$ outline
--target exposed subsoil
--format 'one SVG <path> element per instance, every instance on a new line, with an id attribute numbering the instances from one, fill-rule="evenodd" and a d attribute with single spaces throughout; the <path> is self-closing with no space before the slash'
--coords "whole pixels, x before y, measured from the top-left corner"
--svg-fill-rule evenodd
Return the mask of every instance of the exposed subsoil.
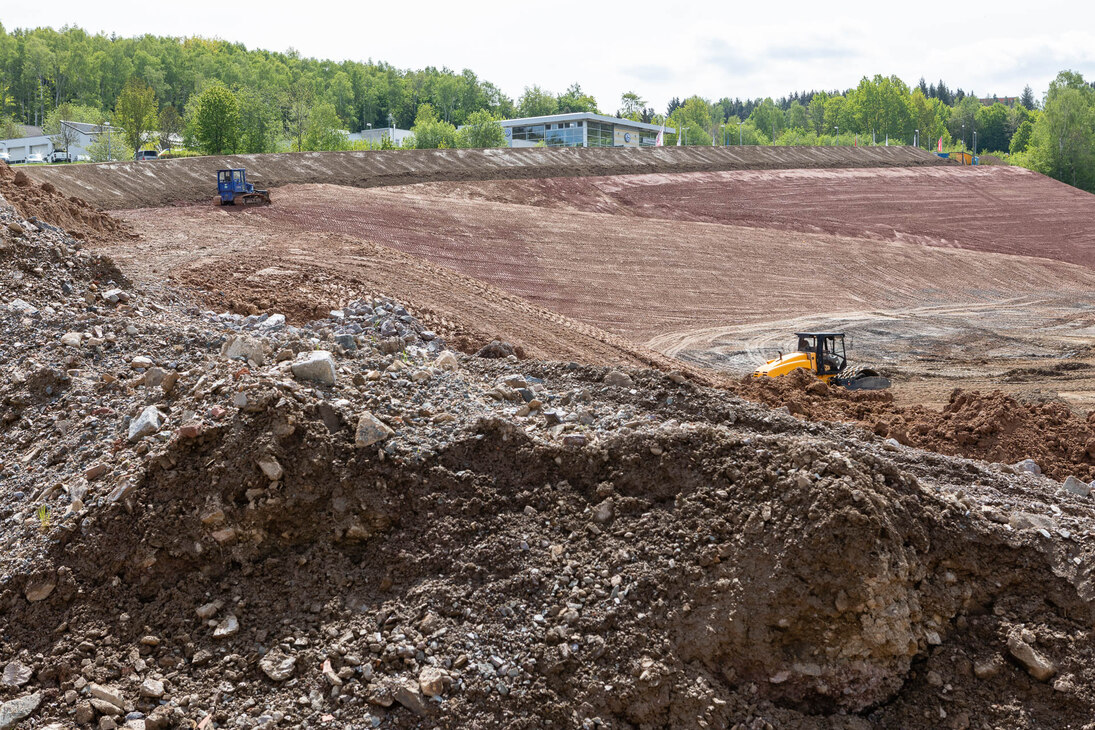
<path id="1" fill-rule="evenodd" d="M 408 195 L 515 203 L 559 210 L 609 213 L 613 215 L 725 224 L 786 231 L 826 233 L 841 236 L 1045 258 L 1091 267 L 1095 266 L 1095 231 L 1088 223 L 1095 215 L 1095 195 L 1022 168 L 1006 166 L 978 167 L 946 166 L 879 169 L 809 169 L 753 170 L 525 180 L 508 182 L 436 183 L 405 189 Z M 855 264 L 855 251 L 838 257 L 850 266 Z"/>
<path id="2" fill-rule="evenodd" d="M 953 166 L 930 152 L 908 147 L 745 147 L 726 147 L 469 149 L 283 153 L 259 155 L 214 156 L 90 165 L 37 166 L 27 171 L 35 180 L 52 183 L 67 194 L 79 196 L 93 204 L 110 209 L 149 207 L 208 200 L 214 193 L 217 169 L 246 167 L 249 180 L 261 188 L 313 183 L 361 187 L 391 186 L 432 181 L 472 181 L 675 172 L 801 168 Z"/>
<path id="3" fill-rule="evenodd" d="M 123 240 L 132 237 L 132 232 L 125 223 L 92 207 L 83 199 L 67 196 L 60 192 L 49 182 L 39 183 L 29 178 L 24 170 L 16 171 L 0 160 L 0 195 L 16 208 L 25 218 L 45 221 L 54 226 L 62 227 L 73 238 L 92 241 Z"/>
<path id="4" fill-rule="evenodd" d="M 299 328 L 270 317 L 205 315 L 170 291 L 127 283 L 111 264 L 62 235 L 22 220 L 20 234 L 3 227 L 3 362 L 10 372 L 0 393 L 0 665 L 0 720 L 35 729 L 52 723 L 142 728 L 700 728 L 1085 727 L 1095 711 L 1092 590 L 1095 504 L 1046 478 L 896 445 L 857 427 L 804 421 L 662 373 L 455 355 L 396 301 L 369 296 Z M 318 348 L 334 362 L 327 385 L 298 369 Z"/>

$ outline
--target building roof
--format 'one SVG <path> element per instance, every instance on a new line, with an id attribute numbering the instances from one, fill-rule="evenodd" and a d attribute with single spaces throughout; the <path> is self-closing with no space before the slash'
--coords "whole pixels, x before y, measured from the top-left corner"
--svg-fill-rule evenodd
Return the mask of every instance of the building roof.
<path id="1" fill-rule="evenodd" d="M 498 123 L 505 127 L 533 125 L 574 121 L 590 121 L 625 126 L 653 132 L 662 132 L 662 126 L 586 112 L 581 112 L 502 120 Z M 675 133 L 675 128 L 667 127 L 664 130 L 668 133 Z"/>
<path id="2" fill-rule="evenodd" d="M 74 129 L 82 133 L 90 135 L 105 132 L 109 125 L 105 125 L 66 121 L 62 120 L 61 123 Z M 123 128 L 115 126 L 110 126 L 109 128 L 120 133 L 125 133 Z"/>

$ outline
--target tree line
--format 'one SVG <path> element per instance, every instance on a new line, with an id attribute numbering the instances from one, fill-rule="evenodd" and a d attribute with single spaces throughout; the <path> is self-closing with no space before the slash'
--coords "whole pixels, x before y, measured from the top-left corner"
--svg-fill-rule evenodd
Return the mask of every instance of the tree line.
<path id="1" fill-rule="evenodd" d="M 532 84 L 515 101 L 470 70 L 437 69 L 405 70 L 382 62 L 332 61 L 301 57 L 296 51 L 270 52 L 220 40 L 150 36 L 126 38 L 87 33 L 76 27 L 5 30 L 0 24 L 0 136 L 13 136 L 15 123 L 41 125 L 65 147 L 60 119 L 118 126 L 104 154 L 115 154 L 115 143 L 126 153 L 158 142 L 163 147 L 180 140 L 185 147 L 207 153 L 353 148 L 345 133 L 387 127 L 410 128 L 414 134 L 405 147 L 503 146 L 506 140 L 497 119 L 574 112 L 599 112 L 597 101 L 576 83 L 557 94 Z M 694 145 L 741 144 L 799 145 L 917 143 L 924 148 L 971 149 L 1008 155 L 1009 159 L 1088 190 L 1095 190 L 1095 88 L 1074 72 L 1062 72 L 1039 101 L 1028 85 L 1016 104 L 982 104 L 975 94 L 951 88 L 943 81 L 910 87 L 895 76 L 864 77 L 856 87 L 846 90 L 796 92 L 778 99 L 674 98 L 661 115 L 633 90 L 622 95 L 616 116 L 676 128 L 665 143 Z M 389 138 L 372 145 L 358 143 L 355 147 L 394 146 Z"/>

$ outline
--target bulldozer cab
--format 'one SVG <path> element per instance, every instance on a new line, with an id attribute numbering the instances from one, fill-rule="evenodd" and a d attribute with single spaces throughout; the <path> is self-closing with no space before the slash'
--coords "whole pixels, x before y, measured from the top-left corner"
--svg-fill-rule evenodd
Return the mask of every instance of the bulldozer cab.
<path id="1" fill-rule="evenodd" d="M 218 188 L 221 193 L 228 192 L 238 193 L 247 192 L 246 173 L 244 169 L 224 169 L 218 171 Z"/>
<path id="2" fill-rule="evenodd" d="M 814 355 L 814 359 L 817 376 L 832 375 L 842 372 L 847 364 L 844 333 L 820 332 L 795 333 L 798 340 L 798 351 Z"/>

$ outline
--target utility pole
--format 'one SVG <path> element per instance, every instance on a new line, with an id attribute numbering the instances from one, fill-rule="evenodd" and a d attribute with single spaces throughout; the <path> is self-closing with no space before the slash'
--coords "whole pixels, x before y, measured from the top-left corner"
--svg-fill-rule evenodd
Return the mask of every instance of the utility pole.
<path id="1" fill-rule="evenodd" d="M 742 146 L 742 129 L 743 121 L 739 119 L 739 146 Z"/>

